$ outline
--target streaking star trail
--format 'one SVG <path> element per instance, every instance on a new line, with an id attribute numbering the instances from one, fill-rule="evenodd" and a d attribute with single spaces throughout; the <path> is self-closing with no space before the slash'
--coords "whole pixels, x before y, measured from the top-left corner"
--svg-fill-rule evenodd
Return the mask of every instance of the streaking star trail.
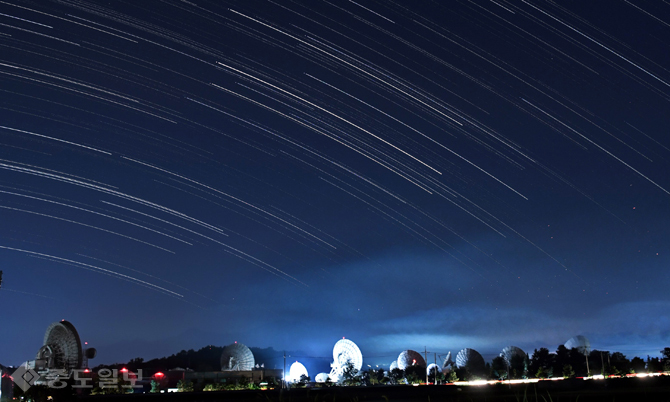
<path id="1" fill-rule="evenodd" d="M 635 0 L 551 1 L 504 0 L 439 2 L 260 0 L 106 2 L 99 0 L 0 1 L 0 269 L 4 274 L 0 299 L 13 309 L 0 310 L 1 319 L 34 333 L 64 316 L 95 339 L 103 363 L 168 355 L 178 350 L 243 341 L 248 345 L 313 353 L 335 333 L 355 337 L 368 356 L 406 349 L 445 351 L 474 347 L 487 354 L 512 343 L 526 350 L 555 345 L 583 333 L 599 351 L 613 347 L 630 356 L 656 355 L 667 343 L 668 323 L 656 318 L 670 308 L 668 285 L 670 198 L 670 3 Z M 20 364 L 34 347 L 18 333 L 0 333 L 0 343 L 17 346 L 0 352 L 0 364 Z"/>

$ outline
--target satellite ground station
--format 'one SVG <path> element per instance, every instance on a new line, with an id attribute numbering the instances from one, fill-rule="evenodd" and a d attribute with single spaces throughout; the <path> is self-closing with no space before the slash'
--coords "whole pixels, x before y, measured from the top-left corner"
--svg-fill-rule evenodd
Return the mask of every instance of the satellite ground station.
<path id="1" fill-rule="evenodd" d="M 255 359 L 253 354 L 249 348 L 243 344 L 236 342 L 230 345 L 229 345 L 224 348 L 220 359 L 222 371 L 251 371 L 254 367 L 255 363 Z"/>
<path id="2" fill-rule="evenodd" d="M 72 374 L 72 371 L 87 368 L 89 359 L 93 359 L 96 355 L 96 348 L 88 348 L 82 349 L 82 344 L 78 333 L 73 324 L 65 320 L 52 323 L 47 329 L 44 338 L 43 345 L 38 351 L 35 359 L 25 363 L 27 369 L 35 370 L 41 377 L 34 383 L 39 384 L 45 382 L 44 378 L 49 377 L 49 372 L 56 371 L 68 377 Z"/>
<path id="3" fill-rule="evenodd" d="M 590 341 L 584 335 L 578 335 L 566 341 L 564 345 L 567 349 L 571 349 L 575 348 L 579 350 L 579 352 L 587 356 L 591 352 L 591 348 Z"/>
<path id="4" fill-rule="evenodd" d="M 460 368 L 464 368 L 473 373 L 481 373 L 485 372 L 485 361 L 481 354 L 475 350 L 470 348 L 467 348 L 460 350 L 456 357 L 456 367 L 460 369 Z"/>
<path id="5" fill-rule="evenodd" d="M 417 366 L 426 367 L 426 363 L 423 356 L 416 351 L 412 350 L 406 350 L 401 352 L 397 360 L 397 367 L 402 370 L 406 370 L 408 367 Z"/>
<path id="6" fill-rule="evenodd" d="M 350 362 L 352 364 L 354 369 L 360 371 L 363 363 L 362 353 L 358 347 L 353 341 L 344 338 L 335 343 L 333 350 L 333 363 L 331 363 L 331 371 L 328 377 L 333 382 L 340 382 L 342 378 L 345 369 Z"/>

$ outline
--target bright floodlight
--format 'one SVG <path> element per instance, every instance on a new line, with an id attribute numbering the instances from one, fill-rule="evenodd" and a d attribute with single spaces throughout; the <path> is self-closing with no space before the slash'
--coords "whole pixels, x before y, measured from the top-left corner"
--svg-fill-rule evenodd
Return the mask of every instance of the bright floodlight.
<path id="1" fill-rule="evenodd" d="M 329 377 L 328 373 L 323 373 L 323 372 L 316 375 L 315 380 L 318 383 L 326 383 Z"/>
<path id="2" fill-rule="evenodd" d="M 591 350 L 590 342 L 585 336 L 579 335 L 568 340 L 564 345 L 568 349 L 577 348 L 581 354 L 588 355 Z"/>
<path id="3" fill-rule="evenodd" d="M 464 368 L 468 369 L 471 373 L 480 373 L 485 371 L 485 362 L 483 358 L 480 353 L 473 349 L 467 348 L 460 350 L 456 357 L 456 366 L 459 368 Z"/>
<path id="4" fill-rule="evenodd" d="M 221 357 L 221 371 L 248 371 L 252 370 L 255 364 L 255 359 L 250 349 L 245 345 L 236 342 L 236 343 L 226 346 L 223 350 Z"/>
<path id="5" fill-rule="evenodd" d="M 361 371 L 363 360 L 361 352 L 357 345 L 353 341 L 346 339 L 342 339 L 335 343 L 333 351 L 333 363 L 331 363 L 331 372 L 329 376 L 333 382 L 339 382 L 348 363 L 352 364 L 354 369 Z"/>
<path id="6" fill-rule="evenodd" d="M 406 350 L 401 352 L 397 360 L 398 366 L 401 370 L 405 370 L 407 367 L 416 366 L 427 367 L 424 358 L 417 352 L 413 350 Z"/>
<path id="7" fill-rule="evenodd" d="M 289 372 L 289 376 L 286 381 L 293 382 L 299 382 L 301 378 L 304 374 L 304 376 L 308 377 L 308 372 L 304 365 L 296 360 L 290 367 Z"/>
<path id="8" fill-rule="evenodd" d="M 524 351 L 518 347 L 514 346 L 506 346 L 501 352 L 499 356 L 504 359 L 507 366 L 510 367 L 511 365 L 512 359 L 514 356 L 518 356 L 525 360 L 526 355 Z"/>

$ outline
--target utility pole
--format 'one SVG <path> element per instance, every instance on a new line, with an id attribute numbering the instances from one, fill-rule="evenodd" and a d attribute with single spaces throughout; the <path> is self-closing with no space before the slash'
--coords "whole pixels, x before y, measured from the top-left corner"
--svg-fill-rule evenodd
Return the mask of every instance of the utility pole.
<path id="1" fill-rule="evenodd" d="M 427 360 L 427 348 L 425 345 L 424 350 L 424 360 L 425 364 L 428 365 Z M 426 384 L 428 384 L 428 372 L 427 367 L 426 365 Z"/>

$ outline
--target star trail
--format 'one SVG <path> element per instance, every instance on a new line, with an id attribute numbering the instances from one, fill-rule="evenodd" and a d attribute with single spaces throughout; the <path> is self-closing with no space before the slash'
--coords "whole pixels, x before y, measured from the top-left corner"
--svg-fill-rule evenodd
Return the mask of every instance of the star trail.
<path id="1" fill-rule="evenodd" d="M 670 343 L 668 249 L 670 208 L 670 6 L 667 2 L 631 1 L 357 1 L 169 0 L 161 1 L 16 0 L 0 2 L 0 267 L 4 272 L 0 336 L 2 364 L 18 364 L 33 357 L 46 324 L 66 317 L 98 348 L 102 362 L 155 357 L 210 344 L 225 345 L 238 340 L 252 346 L 305 351 L 321 357 L 340 336 L 354 339 L 365 355 L 392 356 L 405 349 L 455 351 L 468 346 L 490 354 L 511 343 L 526 349 L 555 346 L 578 334 L 587 335 L 595 349 L 620 351 L 629 356 L 656 355 Z"/>

